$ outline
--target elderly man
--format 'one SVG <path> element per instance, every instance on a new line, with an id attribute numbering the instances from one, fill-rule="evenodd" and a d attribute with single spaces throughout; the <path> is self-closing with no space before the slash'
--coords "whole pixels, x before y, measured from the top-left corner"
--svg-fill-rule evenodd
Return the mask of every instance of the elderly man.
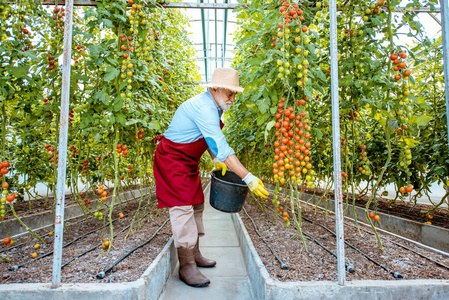
<path id="1" fill-rule="evenodd" d="M 203 86 L 209 90 L 184 102 L 177 110 L 168 129 L 163 136 L 158 138 L 160 142 L 157 147 L 154 160 L 154 174 L 156 182 L 156 193 L 158 201 L 158 208 L 169 208 L 170 217 L 175 246 L 177 250 L 180 265 L 179 278 L 189 286 L 198 287 L 208 286 L 210 282 L 196 267 L 214 267 L 216 262 L 203 257 L 199 250 L 199 237 L 205 235 L 204 230 L 202 216 L 204 208 L 204 198 L 198 164 L 203 153 L 207 150 L 213 159 L 216 168 L 225 172 L 228 167 L 234 171 L 248 186 L 253 193 L 266 198 L 268 194 L 261 180 L 253 175 L 240 163 L 233 150 L 227 143 L 221 129 L 224 124 L 220 121 L 223 112 L 229 109 L 235 99 L 236 93 L 244 91 L 239 85 L 238 71 L 227 68 L 219 68 L 214 71 L 211 82 Z"/>

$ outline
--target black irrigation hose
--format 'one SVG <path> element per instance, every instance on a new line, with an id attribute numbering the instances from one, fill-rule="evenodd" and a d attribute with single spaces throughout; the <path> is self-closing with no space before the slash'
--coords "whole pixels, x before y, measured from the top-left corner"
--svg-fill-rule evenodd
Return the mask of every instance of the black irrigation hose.
<path id="1" fill-rule="evenodd" d="M 248 218 L 250 219 L 253 225 L 256 232 L 263 241 L 268 247 L 272 253 L 279 262 L 281 264 L 281 268 L 284 270 L 287 270 L 288 268 L 288 267 L 278 256 L 275 252 L 270 245 L 260 233 L 258 230 L 257 226 L 254 221 L 247 212 L 245 208 L 243 206 L 243 209 Z"/>
<path id="2" fill-rule="evenodd" d="M 302 233 L 311 239 L 317 244 L 332 255 L 336 257 L 338 256 L 331 250 L 325 246 L 312 236 L 304 231 L 302 231 Z M 346 270 L 350 273 L 354 273 L 355 271 L 355 267 L 350 264 L 345 262 L 345 264 Z M 297 229 L 296 225 L 293 224 L 293 226 Z M 274 211 L 273 209 L 270 210 Z M 281 217 L 280 215 L 279 217 Z"/>
<path id="3" fill-rule="evenodd" d="M 102 245 L 102 243 L 100 243 L 86 250 L 85 251 L 69 260 L 61 266 L 61 270 L 63 268 L 71 262 L 77 259 L 94 250 L 98 247 Z M 128 229 L 132 224 L 130 224 L 126 226 L 120 231 L 115 234 L 114 234 L 113 238 L 117 237 L 118 235 Z M 141 218 L 145 218 L 150 212 L 148 212 Z"/>
<path id="4" fill-rule="evenodd" d="M 22 242 L 24 243 L 17 244 L 13 246 L 6 249 L 0 250 L 0 253 L 2 253 L 19 247 L 27 243 L 28 242 Z M 69 223 L 68 226 L 72 226 L 78 223 L 83 222 L 87 219 L 83 218 L 80 220 L 76 221 L 72 223 Z M 47 236 L 48 236 L 48 233 L 41 236 L 39 237 L 42 239 Z M 94 218 L 92 217 L 94 216 L 90 215 L 86 218 L 89 219 Z M 136 197 L 132 199 L 135 200 L 139 197 Z M 25 234 L 29 234 L 28 230 Z M 66 224 L 67 222 L 68 221 L 63 222 Z M 69 219 L 68 222 L 71 222 Z M 134 210 L 137 211 L 137 210 L 138 209 Z M 78 217 L 83 217 L 81 216 L 80 216 Z"/>
<path id="5" fill-rule="evenodd" d="M 1 250 L 0 249 L 0 253 L 2 253 L 19 247 L 25 244 L 27 244 L 27 242 L 22 242 L 24 243 L 17 244 L 11 247 Z M 71 226 L 76 224 L 85 220 L 84 218 L 81 220 L 76 221 L 73 223 L 68 224 L 68 226 Z M 39 237 L 42 239 L 48 236 L 49 235 L 48 233 L 41 236 Z M 29 234 L 28 230 L 25 234 Z M 91 216 L 88 217 L 91 218 Z"/>
<path id="6" fill-rule="evenodd" d="M 395 278 L 396 278 L 400 279 L 404 277 L 398 272 L 393 271 L 391 270 L 387 267 L 378 262 L 362 251 L 356 247 L 345 240 L 344 243 L 348 246 L 357 251 L 370 261 L 382 268 L 388 272 Z M 336 235 L 332 230 L 321 224 L 315 222 L 305 217 L 302 217 L 304 220 L 311 223 L 319 226 L 323 228 L 329 232 L 336 237 Z"/>
<path id="7" fill-rule="evenodd" d="M 310 238 L 311 239 L 320 246 L 328 252 L 334 256 L 337 257 L 337 256 L 333 251 L 329 249 L 312 236 L 309 234 L 303 231 L 303 234 Z M 345 262 L 345 266 L 347 271 L 350 273 L 354 273 L 355 271 L 354 267 L 350 264 Z"/>
<path id="8" fill-rule="evenodd" d="M 412 252 L 417 255 L 421 256 L 421 257 L 426 259 L 432 262 L 441 267 L 443 267 L 449 270 L 449 266 L 448 266 L 429 257 L 424 254 L 418 252 L 408 247 L 390 239 L 384 237 L 383 239 L 396 245 Z M 369 234 L 373 235 L 375 234 L 363 228 L 360 228 L 360 229 Z M 346 224 L 353 227 L 355 227 L 355 226 L 351 224 Z"/>
<path id="9" fill-rule="evenodd" d="M 433 259 L 408 247 L 401 244 L 390 239 L 384 237 L 383 239 L 388 241 L 396 245 L 412 252 L 415 254 L 420 256 L 432 262 L 441 267 L 443 267 L 449 270 L 449 266 L 448 266 Z M 396 276 L 400 276 L 402 275 L 396 272 L 392 272 L 394 273 L 391 273 L 395 278 L 403 278 L 401 277 L 396 277 Z M 361 229 L 365 232 L 373 235 L 375 234 L 363 228 L 359 228 Z M 326 227 L 320 224 L 317 224 L 320 226 L 331 232 L 335 235 L 335 234 Z M 303 218 L 303 219 L 309 222 L 313 223 L 314 222 L 304 217 Z M 345 224 L 353 227 L 355 226 L 349 223 Z M 347 244 L 350 246 L 352 245 Z M 345 243 L 347 243 L 346 240 Z"/>
<path id="10" fill-rule="evenodd" d="M 54 251 L 50 251 L 50 252 L 44 254 L 35 258 L 35 259 L 30 260 L 19 265 L 11 266 L 13 267 L 8 268 L 9 271 L 13 271 L 17 270 L 27 264 L 48 256 L 52 254 L 53 254 Z M 93 233 L 97 231 L 105 228 L 105 225 L 102 226 L 84 234 L 78 237 L 62 246 L 62 248 L 64 248 L 68 246 L 82 238 Z M 121 218 L 118 218 L 114 220 L 111 222 L 113 223 L 120 219 Z"/>
<path id="11" fill-rule="evenodd" d="M 99 272 L 96 276 L 97 279 L 103 279 L 106 275 L 106 273 L 110 271 L 113 267 L 119 263 L 128 256 L 132 253 L 139 248 L 144 246 L 152 240 L 158 233 L 167 223 L 170 219 L 169 218 L 165 220 L 165 221 L 156 231 L 148 240 L 132 249 L 127 253 L 113 263 L 106 269 L 103 271 Z"/>

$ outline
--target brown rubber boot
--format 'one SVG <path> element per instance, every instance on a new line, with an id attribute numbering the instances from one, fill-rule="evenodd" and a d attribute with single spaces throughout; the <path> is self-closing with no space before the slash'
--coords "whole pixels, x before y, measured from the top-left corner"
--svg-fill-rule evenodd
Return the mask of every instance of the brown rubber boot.
<path id="1" fill-rule="evenodd" d="M 216 261 L 208 259 L 203 257 L 199 249 L 199 239 L 198 237 L 194 250 L 195 248 L 195 261 L 198 267 L 210 268 L 215 266 L 216 265 Z"/>
<path id="2" fill-rule="evenodd" d="M 195 262 L 195 249 L 177 248 L 178 257 L 180 265 L 179 272 L 179 278 L 185 283 L 190 286 L 195 287 L 204 287 L 210 285 L 210 280 L 208 279 L 199 271 Z"/>

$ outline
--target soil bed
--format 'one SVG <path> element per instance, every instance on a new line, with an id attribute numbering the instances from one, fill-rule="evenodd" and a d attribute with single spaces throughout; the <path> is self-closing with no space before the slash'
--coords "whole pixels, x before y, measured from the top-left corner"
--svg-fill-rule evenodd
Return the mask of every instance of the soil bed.
<path id="1" fill-rule="evenodd" d="M 243 210 L 239 213 L 256 249 L 271 277 L 283 281 L 319 281 L 323 280 L 338 281 L 337 266 L 337 259 L 309 238 L 305 237 L 308 252 L 305 251 L 304 246 L 299 235 L 293 238 L 296 232 L 290 211 L 289 214 L 292 225 L 287 228 L 284 222 L 272 208 L 271 199 L 265 204 L 267 208 L 267 216 L 260 208 L 251 197 L 247 197 L 244 207 L 255 222 L 261 235 L 267 240 L 280 259 L 288 266 L 288 270 L 282 270 L 279 262 L 255 231 L 254 226 Z M 344 231 L 345 240 L 356 247 L 393 272 L 398 272 L 406 279 L 449 279 L 449 269 L 437 265 L 433 262 L 392 243 L 389 236 L 379 234 L 386 252 L 382 252 L 374 235 L 363 231 L 363 238 L 358 232 L 352 222 L 345 222 Z M 398 280 L 385 270 L 367 259 L 358 252 L 346 245 L 345 248 L 346 262 L 354 266 L 355 273 L 346 272 L 348 280 Z M 308 233 L 336 254 L 335 236 L 316 224 L 313 224 L 303 220 L 302 228 L 303 232 Z M 302 204 L 302 215 L 306 218 L 323 225 L 335 232 L 335 217 L 324 214 L 319 208 L 315 211 L 308 204 Z M 395 239 L 394 241 L 425 255 L 449 267 L 449 258 L 435 253 L 426 251 L 400 239 Z M 287 203 L 285 198 L 279 197 L 282 206 L 287 209 L 283 204 Z M 363 227 L 367 231 L 372 232 L 371 228 Z"/>
<path id="2" fill-rule="evenodd" d="M 102 250 L 101 244 L 104 237 L 110 239 L 109 219 L 104 211 L 104 217 L 101 221 L 91 217 L 85 220 L 84 216 L 65 222 L 69 231 L 64 230 L 64 245 L 82 235 L 97 228 L 101 229 L 84 237 L 63 249 L 62 264 L 92 247 L 97 246 L 94 250 L 73 261 L 61 270 L 61 283 L 86 283 L 125 282 L 134 281 L 139 278 L 165 246 L 171 236 L 171 231 L 169 222 L 160 230 L 153 240 L 130 255 L 113 268 L 104 279 L 97 279 L 96 275 L 107 268 L 114 262 L 130 250 L 149 239 L 168 218 L 168 211 L 154 209 L 156 202 L 154 195 L 148 206 L 146 218 L 144 217 L 139 230 L 139 222 L 144 214 L 146 205 L 149 197 L 145 196 L 133 227 L 133 232 L 125 239 L 128 229 L 114 238 L 112 250 L 109 252 Z M 33 261 L 14 271 L 8 271 L 10 267 L 32 260 L 31 255 L 35 251 L 40 256 L 53 250 L 53 237 L 45 236 L 47 244 L 42 244 L 39 250 L 34 250 L 34 245 L 39 242 L 32 235 L 26 234 L 14 240 L 16 245 L 23 244 L 16 248 L 0 253 L 10 259 L 10 263 L 0 262 L 1 283 L 43 283 L 52 281 L 53 255 Z M 113 220 L 118 219 L 113 223 L 114 235 L 130 224 L 137 209 L 139 199 L 123 203 L 122 210 L 119 205 L 114 208 Z M 40 236 L 47 234 L 54 228 L 34 231 Z M 13 246 L 1 244 L 0 251 Z M 124 214 L 123 218 L 117 217 L 120 212 Z"/>
<path id="3" fill-rule="evenodd" d="M 423 223 L 429 221 L 435 226 L 446 228 L 449 228 L 449 210 L 444 208 L 438 208 L 432 211 L 431 210 L 435 207 L 429 204 L 416 204 L 399 200 L 393 201 L 393 199 L 383 198 L 382 197 L 371 203 L 369 208 L 374 211 L 378 211 Z M 365 209 L 366 204 L 369 200 L 369 196 L 358 196 L 355 200 L 356 205 Z M 324 194 L 324 190 L 317 190 L 314 194 L 314 190 L 306 189 L 305 192 L 310 195 L 321 196 Z M 352 205 L 352 195 L 344 193 L 344 197 L 348 197 L 348 203 Z M 324 198 L 321 202 L 320 206 L 324 207 Z M 331 198 L 332 200 L 334 196 L 326 196 Z M 430 213 L 424 213 L 427 211 L 431 211 Z M 346 198 L 344 200 L 346 204 Z M 428 215 L 431 215 L 430 219 Z"/>

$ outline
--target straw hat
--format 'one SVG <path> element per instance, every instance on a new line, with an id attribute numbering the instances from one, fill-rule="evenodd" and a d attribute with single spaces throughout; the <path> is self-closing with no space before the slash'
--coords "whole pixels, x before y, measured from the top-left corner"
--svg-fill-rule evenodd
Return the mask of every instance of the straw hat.
<path id="1" fill-rule="evenodd" d="M 210 83 L 199 85 L 207 88 L 225 88 L 238 93 L 243 91 L 245 89 L 239 86 L 239 76 L 237 71 L 233 69 L 227 68 L 218 68 L 213 71 L 212 79 Z"/>

